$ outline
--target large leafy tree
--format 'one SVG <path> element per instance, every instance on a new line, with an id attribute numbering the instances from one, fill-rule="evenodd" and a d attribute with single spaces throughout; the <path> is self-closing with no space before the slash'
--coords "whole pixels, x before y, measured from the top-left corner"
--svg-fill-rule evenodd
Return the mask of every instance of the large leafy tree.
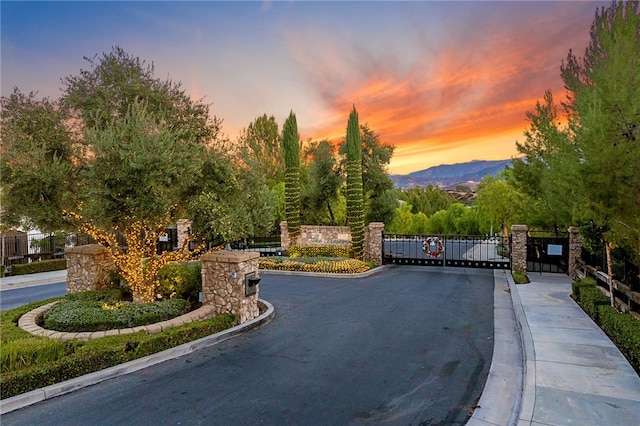
<path id="1" fill-rule="evenodd" d="M 310 159 L 308 166 L 309 177 L 307 186 L 302 193 L 302 203 L 305 207 L 303 214 L 306 223 L 315 223 L 335 225 L 337 221 L 334 213 L 340 200 L 340 195 L 339 191 L 343 182 L 334 153 L 335 149 L 328 139 L 312 143 L 305 150 L 305 157 Z"/>
<path id="2" fill-rule="evenodd" d="M 612 279 L 611 250 L 616 246 L 624 246 L 640 260 L 640 161 L 640 69 L 640 10 L 638 1 L 613 2 L 610 7 L 597 11 L 590 31 L 591 39 L 583 57 L 579 58 L 570 51 L 561 69 L 561 75 L 569 93 L 567 109 L 573 141 L 567 152 L 578 177 L 579 219 L 603 230 L 603 241 L 607 256 L 610 284 Z"/>
<path id="3" fill-rule="evenodd" d="M 568 178 L 571 171 L 569 167 L 563 167 L 562 162 L 563 158 L 560 153 L 568 143 L 568 135 L 566 131 L 560 124 L 557 107 L 554 102 L 552 93 L 548 90 L 544 96 L 544 101 L 536 103 L 535 110 L 526 114 L 527 119 L 531 124 L 525 132 L 525 139 L 523 143 L 516 142 L 517 149 L 525 158 L 514 158 L 512 167 L 505 173 L 507 181 L 527 198 L 528 206 L 526 213 L 527 223 L 542 228 L 552 229 L 557 232 L 561 229 L 566 229 L 571 223 L 572 206 L 567 201 L 567 193 L 571 193 L 571 189 L 574 179 Z"/>
<path id="4" fill-rule="evenodd" d="M 297 128 L 297 122 L 295 113 L 291 112 L 286 120 L 283 127 L 282 143 L 285 156 L 285 211 L 290 237 L 293 242 L 300 232 L 300 141 Z"/>
<path id="5" fill-rule="evenodd" d="M 209 117 L 208 104 L 191 100 L 178 83 L 156 79 L 153 75 L 153 67 L 115 47 L 111 53 L 89 59 L 90 69 L 63 79 L 64 93 L 59 102 L 36 101 L 33 94 L 23 95 L 16 89 L 10 97 L 2 99 L 2 132 L 3 211 L 3 221 L 25 221 L 44 230 L 60 229 L 63 219 L 88 232 L 109 249 L 117 265 L 132 288 L 136 300 L 147 301 L 153 298 L 157 271 L 165 262 L 188 257 L 187 251 L 155 255 L 156 243 L 179 208 L 185 209 L 201 188 L 200 182 L 205 173 L 206 162 L 218 137 L 220 120 Z M 119 233 L 125 234 L 127 250 L 123 252 L 115 236 Z"/>
<path id="6" fill-rule="evenodd" d="M 582 58 L 570 50 L 560 70 L 567 94 L 563 109 L 568 121 L 567 127 L 561 131 L 553 123 L 554 112 L 550 95 L 545 96 L 545 105 L 537 107 L 538 123 L 532 121 L 535 139 L 528 138 L 527 144 L 518 148 L 526 155 L 527 167 L 514 168 L 514 177 L 526 186 L 527 179 L 539 184 L 547 204 L 566 214 L 562 204 L 569 206 L 573 222 L 582 224 L 583 236 L 592 243 L 601 243 L 606 251 L 611 273 L 611 249 L 621 246 L 640 260 L 640 152 L 638 145 L 640 133 L 640 10 L 638 1 L 614 2 L 608 7 L 597 10 L 590 31 L 590 42 Z"/>
<path id="7" fill-rule="evenodd" d="M 47 232 L 61 229 L 65 227 L 61 211 L 72 206 L 71 196 L 77 191 L 77 165 L 83 162 L 82 147 L 66 122 L 66 111 L 55 102 L 47 98 L 38 100 L 35 93 L 24 94 L 16 87 L 10 96 L 2 98 L 0 116 L 1 153 L 0 173 L 2 177 L 2 227 L 21 226 L 28 228 L 38 228 Z"/>
<path id="8" fill-rule="evenodd" d="M 521 193 L 516 190 L 503 179 L 488 176 L 482 179 L 477 192 L 477 204 L 485 222 L 492 228 L 496 230 L 499 229 L 506 238 L 509 234 L 510 227 L 518 221 L 521 213 L 525 208 L 524 200 Z"/>
<path id="9" fill-rule="evenodd" d="M 255 176 L 265 182 L 269 187 L 273 187 L 284 180 L 284 172 L 285 168 L 283 147 L 280 141 L 280 136 L 277 122 L 273 116 L 268 116 L 265 114 L 252 121 L 247 128 L 243 130 L 238 138 L 238 154 L 239 158 Z"/>
<path id="10" fill-rule="evenodd" d="M 356 259 L 363 259 L 364 231 L 364 201 L 362 171 L 362 151 L 360 130 L 357 111 L 354 106 L 350 114 L 347 126 L 346 137 L 347 173 L 347 221 L 351 230 L 353 251 Z"/>
<path id="11" fill-rule="evenodd" d="M 395 210 L 397 206 L 397 199 L 393 190 L 394 185 L 388 174 L 388 166 L 393 155 L 394 147 L 381 142 L 378 134 L 373 131 L 365 124 L 360 127 L 361 134 L 362 156 L 362 172 L 363 190 L 365 202 L 365 223 L 376 222 L 391 223 L 395 214 Z"/>

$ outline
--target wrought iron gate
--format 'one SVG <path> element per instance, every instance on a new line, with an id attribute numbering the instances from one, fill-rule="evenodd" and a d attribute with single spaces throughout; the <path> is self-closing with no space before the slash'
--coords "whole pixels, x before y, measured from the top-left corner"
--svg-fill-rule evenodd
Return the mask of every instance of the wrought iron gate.
<path id="1" fill-rule="evenodd" d="M 388 264 L 435 266 L 462 267 L 497 269 L 510 269 L 511 264 L 509 249 L 510 244 L 509 238 L 478 236 L 439 235 L 409 235 L 385 234 L 383 238 L 383 263 Z"/>
<path id="2" fill-rule="evenodd" d="M 553 236 L 548 236 L 550 232 L 530 232 L 527 239 L 527 272 L 546 272 L 567 273 L 569 248 L 568 233 L 564 232 L 557 233 L 553 233 Z"/>

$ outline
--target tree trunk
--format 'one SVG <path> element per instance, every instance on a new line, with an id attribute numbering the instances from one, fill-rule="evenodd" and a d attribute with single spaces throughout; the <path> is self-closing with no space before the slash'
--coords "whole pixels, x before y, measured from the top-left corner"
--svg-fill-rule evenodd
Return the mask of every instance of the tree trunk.
<path id="1" fill-rule="evenodd" d="M 327 205 L 329 214 L 330 216 L 331 222 L 331 226 L 335 226 L 335 222 L 334 215 L 332 211 L 331 206 L 329 201 L 327 201 Z"/>
<path id="2" fill-rule="evenodd" d="M 610 301 L 611 307 L 615 307 L 614 299 L 615 300 L 614 294 L 613 281 L 612 263 L 611 256 L 611 244 L 607 241 L 605 241 L 605 249 L 607 265 L 607 279 L 609 288 L 610 296 Z"/>

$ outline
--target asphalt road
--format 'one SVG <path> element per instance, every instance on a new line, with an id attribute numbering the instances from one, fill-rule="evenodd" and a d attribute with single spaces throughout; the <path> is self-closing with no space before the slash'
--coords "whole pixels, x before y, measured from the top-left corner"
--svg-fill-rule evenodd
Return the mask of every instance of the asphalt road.
<path id="1" fill-rule="evenodd" d="M 4 290 L 0 293 L 0 311 L 6 310 L 26 304 L 35 301 L 55 297 L 64 296 L 66 293 L 66 282 L 62 282 L 58 283 L 48 284 L 20 288 L 16 289 Z"/>
<path id="2" fill-rule="evenodd" d="M 447 425 L 465 424 L 471 408 L 480 397 L 491 361 L 493 345 L 493 270 L 415 267 L 393 267 L 369 278 L 341 280 L 264 274 L 259 295 L 274 304 L 277 313 L 275 319 L 267 325 L 216 346 L 4 415 L 1 420 L 3 425 L 178 425 L 255 425 L 348 425 L 352 424 Z"/>

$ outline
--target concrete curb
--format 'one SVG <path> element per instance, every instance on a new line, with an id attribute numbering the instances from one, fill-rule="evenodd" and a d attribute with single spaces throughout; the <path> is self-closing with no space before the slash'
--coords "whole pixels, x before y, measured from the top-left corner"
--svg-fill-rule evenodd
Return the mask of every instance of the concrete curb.
<path id="1" fill-rule="evenodd" d="M 520 357 L 522 351 L 521 340 L 516 322 L 511 296 L 504 293 L 510 291 L 506 276 L 510 275 L 509 271 L 494 270 L 494 346 L 492 359 L 487 379 L 481 396 L 471 417 L 466 424 L 470 426 L 493 426 L 516 425 L 519 414 L 521 399 L 523 369 Z"/>
<path id="2" fill-rule="evenodd" d="M 255 319 L 215 334 L 154 354 L 69 380 L 5 399 L 0 401 L 0 415 L 49 399 L 110 379 L 131 373 L 165 361 L 183 356 L 204 348 L 210 347 L 243 333 L 268 323 L 274 317 L 275 313 L 273 305 L 267 301 L 260 299 L 267 307 L 267 311 Z"/>
<path id="3" fill-rule="evenodd" d="M 387 269 L 395 265 L 383 265 L 365 272 L 348 274 L 334 273 L 319 273 L 315 272 L 293 271 L 286 271 L 262 269 L 258 270 L 260 274 L 275 275 L 305 276 L 312 277 L 332 278 L 339 279 L 350 279 L 365 278 Z"/>
<path id="4" fill-rule="evenodd" d="M 516 284 L 510 274 L 506 274 L 509 283 L 510 293 L 515 313 L 517 325 L 519 330 L 522 343 L 524 374 L 522 387 L 521 402 L 519 409 L 518 421 L 517 425 L 530 425 L 532 421 L 536 399 L 536 366 L 535 349 L 530 329 L 521 301 Z M 528 284 L 519 284 L 523 286 Z"/>

